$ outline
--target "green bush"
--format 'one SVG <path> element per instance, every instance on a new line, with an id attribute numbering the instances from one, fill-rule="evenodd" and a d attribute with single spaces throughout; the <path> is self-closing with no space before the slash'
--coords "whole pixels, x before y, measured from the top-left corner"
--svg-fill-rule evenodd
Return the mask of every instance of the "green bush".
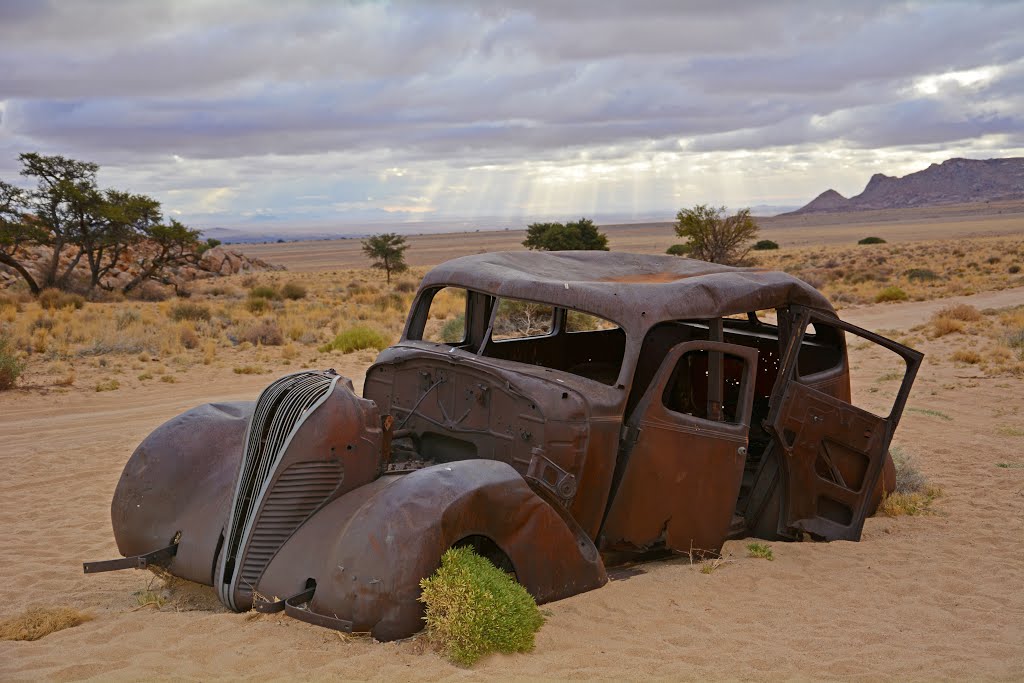
<path id="1" fill-rule="evenodd" d="M 876 296 L 874 301 L 877 303 L 908 300 L 908 296 L 906 292 L 898 287 L 892 286 L 883 288 Z"/>
<path id="2" fill-rule="evenodd" d="M 873 236 L 862 239 L 858 241 L 858 245 L 884 244 L 887 242 L 883 238 Z"/>
<path id="3" fill-rule="evenodd" d="M 939 279 L 939 276 L 932 270 L 924 268 L 914 268 L 906 271 L 905 274 L 910 281 L 931 281 Z"/>
<path id="4" fill-rule="evenodd" d="M 779 249 L 778 243 L 771 240 L 760 240 L 751 248 L 754 250 L 775 250 Z"/>
<path id="5" fill-rule="evenodd" d="M 13 388 L 24 369 L 24 365 L 16 356 L 14 350 L 10 348 L 10 340 L 5 336 L 0 335 L 0 390 L 5 390 Z"/>
<path id="6" fill-rule="evenodd" d="M 666 250 L 666 254 L 677 256 L 685 256 L 690 253 L 690 244 L 676 244 L 671 246 Z"/>
<path id="7" fill-rule="evenodd" d="M 305 298 L 307 294 L 307 288 L 300 283 L 292 281 L 283 285 L 281 289 L 280 294 L 283 298 L 291 300 L 297 300 Z"/>
<path id="8" fill-rule="evenodd" d="M 439 335 L 442 342 L 451 343 L 463 342 L 465 335 L 465 316 L 461 314 L 446 321 L 440 331 Z"/>
<path id="9" fill-rule="evenodd" d="M 250 296 L 255 298 L 256 297 L 267 299 L 276 299 L 280 296 L 277 290 L 272 286 L 264 285 L 253 286 L 250 292 Z"/>
<path id="10" fill-rule="evenodd" d="M 265 298 L 256 296 L 252 296 L 247 300 L 246 305 L 247 309 L 254 315 L 259 315 L 265 313 L 269 308 L 269 301 Z"/>
<path id="11" fill-rule="evenodd" d="M 185 321 L 209 321 L 211 318 L 211 312 L 205 305 L 194 303 L 181 302 L 173 305 L 170 310 L 169 317 L 173 320 L 178 322 Z"/>
<path id="12" fill-rule="evenodd" d="M 356 326 L 337 335 L 334 340 L 320 347 L 320 352 L 339 351 L 346 353 L 371 348 L 382 350 L 390 345 L 389 340 L 376 330 L 363 326 Z"/>
<path id="13" fill-rule="evenodd" d="M 467 547 L 449 549 L 442 557 L 441 566 L 433 576 L 420 582 L 422 593 L 420 599 L 426 606 L 425 620 L 429 639 L 442 654 L 456 663 L 468 666 L 492 651 L 505 653 L 526 652 L 533 649 L 535 633 L 545 621 L 533 598 L 519 583 Z"/>

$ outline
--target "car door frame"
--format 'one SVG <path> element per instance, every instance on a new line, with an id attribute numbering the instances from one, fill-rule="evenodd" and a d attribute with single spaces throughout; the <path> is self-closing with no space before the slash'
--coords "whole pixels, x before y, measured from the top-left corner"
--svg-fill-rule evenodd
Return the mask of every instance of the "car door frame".
<path id="1" fill-rule="evenodd" d="M 624 423 L 624 436 L 620 461 L 608 510 L 600 535 L 603 547 L 619 550 L 644 550 L 663 543 L 670 549 L 698 556 L 717 553 L 728 534 L 743 474 L 755 386 L 758 352 L 755 348 L 705 339 L 680 342 L 668 351 L 642 397 Z M 697 349 L 742 358 L 744 365 L 735 422 L 720 422 L 674 411 L 664 405 L 663 394 L 679 362 L 685 354 Z"/>
<path id="2" fill-rule="evenodd" d="M 803 306 L 791 305 L 790 312 L 789 340 L 772 393 L 766 425 L 773 434 L 778 449 L 784 494 L 778 527 L 807 533 L 824 540 L 859 540 L 873 493 L 882 474 L 889 447 L 923 358 L 922 353 L 828 314 Z M 882 417 L 800 381 L 798 360 L 802 342 L 810 324 L 820 322 L 878 345 L 900 356 L 906 365 L 901 385 L 889 414 Z M 829 459 L 828 444 L 858 453 L 869 459 L 863 477 L 855 490 L 845 484 Z M 846 524 L 822 514 L 822 499 L 849 509 L 850 519 Z M 816 473 L 815 464 L 819 458 L 829 463 L 831 481 Z M 844 349 L 844 362 L 849 365 Z"/>

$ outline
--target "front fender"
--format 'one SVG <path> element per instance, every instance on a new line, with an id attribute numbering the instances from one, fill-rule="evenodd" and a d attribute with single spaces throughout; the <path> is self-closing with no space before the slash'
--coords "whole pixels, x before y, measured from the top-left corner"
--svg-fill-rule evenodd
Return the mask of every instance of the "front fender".
<path id="1" fill-rule="evenodd" d="M 255 403 L 250 401 L 201 405 L 171 419 L 156 429 L 138 446 L 125 466 L 115 491 L 111 506 L 112 527 L 119 551 L 125 556 L 144 554 L 168 545 L 181 532 L 177 553 L 167 568 L 174 575 L 211 586 L 220 536 L 230 507 L 233 483 L 238 472 L 247 425 Z"/>
<path id="2" fill-rule="evenodd" d="M 354 631 L 369 631 L 380 641 L 409 637 L 423 627 L 419 581 L 436 571 L 443 551 L 469 536 L 486 536 L 511 560 L 518 581 L 541 603 L 566 597 L 602 586 L 608 580 L 599 555 L 591 540 L 568 518 L 538 496 L 512 467 L 500 461 L 468 460 L 437 465 L 399 476 L 386 476 L 346 494 L 315 514 L 280 548 L 261 579 L 257 590 L 264 596 L 285 597 L 302 591 L 310 578 L 317 583 L 310 610 L 352 621 Z"/>

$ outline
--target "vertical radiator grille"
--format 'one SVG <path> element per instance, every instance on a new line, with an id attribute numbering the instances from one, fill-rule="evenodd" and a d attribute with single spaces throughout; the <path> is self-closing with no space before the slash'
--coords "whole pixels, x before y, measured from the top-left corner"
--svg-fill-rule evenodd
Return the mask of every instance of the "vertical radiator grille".
<path id="1" fill-rule="evenodd" d="M 320 503 L 313 504 L 312 499 L 325 486 L 326 474 L 323 463 L 298 463 L 302 467 L 316 465 L 318 469 L 298 469 L 279 496 L 275 491 L 268 503 L 273 502 L 276 510 L 266 519 L 277 531 L 264 531 L 254 527 L 254 518 L 283 454 L 289 438 L 305 419 L 309 411 L 328 396 L 338 378 L 336 374 L 320 372 L 301 372 L 279 379 L 266 388 L 259 397 L 250 425 L 234 496 L 224 552 L 222 578 L 218 585 L 218 591 L 223 602 L 235 609 L 234 592 L 236 586 L 245 588 L 248 593 L 255 583 L 250 571 L 262 570 L 280 545 Z M 240 577 L 239 563 L 245 550 L 246 536 L 261 542 L 244 577 Z M 338 483 L 341 465 L 335 465 L 332 490 Z M 310 482 L 312 486 L 308 492 L 301 488 Z M 274 539 L 280 540 L 276 547 L 269 548 Z M 284 515 L 280 513 L 290 506 L 292 511 Z M 241 578 L 247 578 L 251 583 L 240 583 Z M 308 508 L 300 520 L 295 518 Z M 292 468 L 283 476 L 290 476 Z"/>

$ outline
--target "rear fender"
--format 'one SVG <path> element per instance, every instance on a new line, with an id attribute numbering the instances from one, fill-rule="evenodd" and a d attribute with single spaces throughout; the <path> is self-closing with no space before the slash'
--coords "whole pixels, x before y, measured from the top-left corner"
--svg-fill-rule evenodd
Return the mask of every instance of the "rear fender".
<path id="1" fill-rule="evenodd" d="M 111 504 L 111 520 L 118 549 L 123 556 L 141 555 L 169 545 L 180 532 L 177 552 L 167 568 L 172 574 L 198 583 L 212 585 L 214 564 L 231 501 L 232 486 L 238 471 L 247 425 L 255 403 L 250 401 L 201 405 L 171 419 L 156 429 L 138 446 L 124 468 Z"/>
<path id="2" fill-rule="evenodd" d="M 590 538 L 537 495 L 512 467 L 499 461 L 469 460 L 437 465 L 400 476 L 386 476 L 341 497 L 317 513 L 283 545 L 267 568 L 257 589 L 263 596 L 280 598 L 303 591 L 311 578 L 317 585 L 310 607 L 313 612 L 352 621 L 353 631 L 369 631 L 379 640 L 390 640 L 407 637 L 423 628 L 419 581 L 437 570 L 442 552 L 470 536 L 483 536 L 494 542 L 510 560 L 518 580 L 540 604 L 600 587 L 608 580 L 599 555 Z"/>

